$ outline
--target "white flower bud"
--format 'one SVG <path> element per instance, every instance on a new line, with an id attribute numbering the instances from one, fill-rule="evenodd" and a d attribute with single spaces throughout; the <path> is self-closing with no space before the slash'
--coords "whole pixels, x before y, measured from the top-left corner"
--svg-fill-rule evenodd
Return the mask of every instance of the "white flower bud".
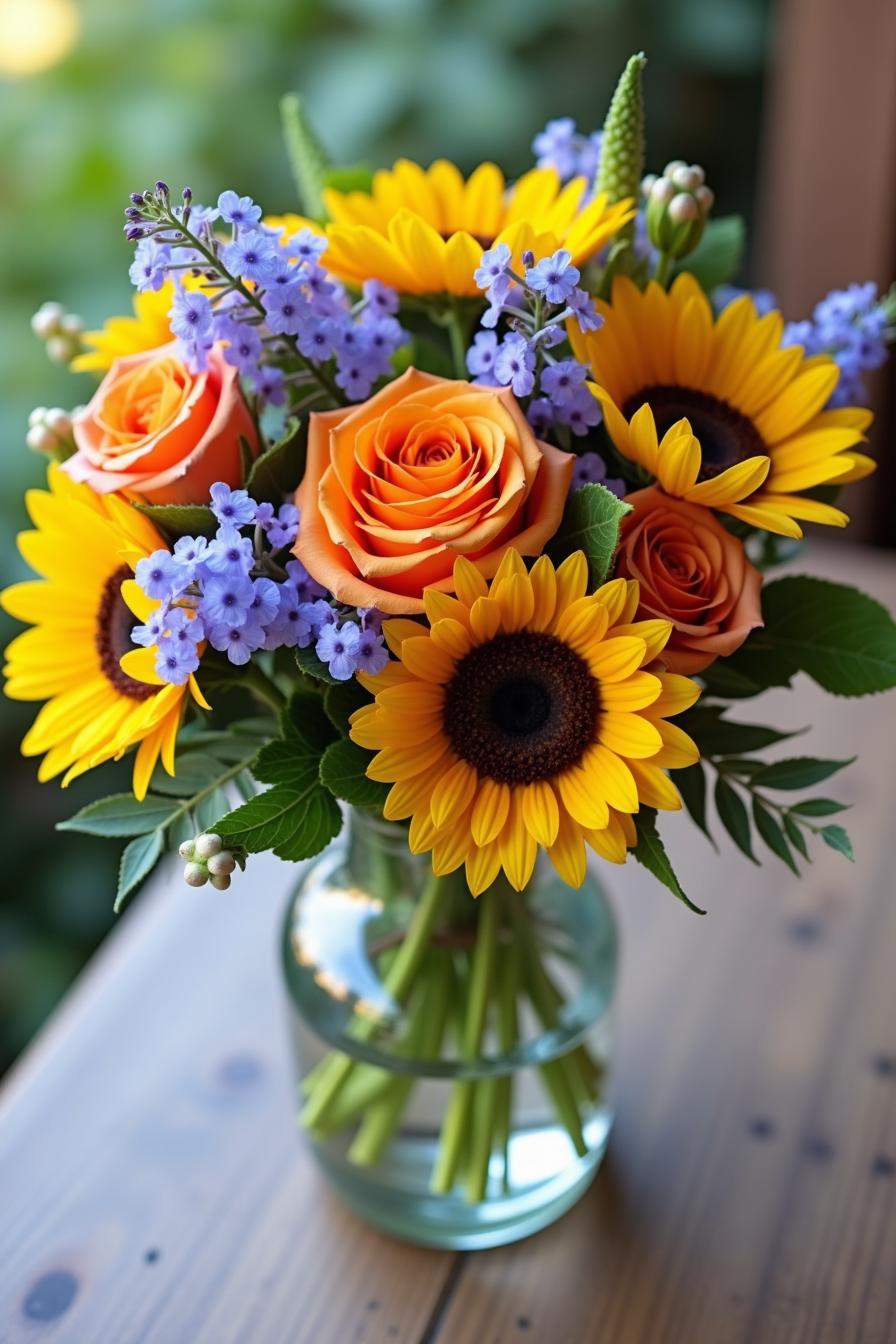
<path id="1" fill-rule="evenodd" d="M 35 312 L 31 319 L 31 326 L 35 335 L 44 340 L 56 333 L 65 314 L 63 306 L 56 302 L 46 302 Z"/>
<path id="2" fill-rule="evenodd" d="M 705 175 L 701 167 L 695 166 L 679 168 L 672 174 L 672 180 L 675 186 L 684 191 L 693 191 L 703 183 Z"/>
<path id="3" fill-rule="evenodd" d="M 231 883 L 231 879 L 229 875 L 216 875 L 212 874 L 210 878 L 211 885 L 217 890 L 222 891 L 229 889 Z"/>
<path id="4" fill-rule="evenodd" d="M 206 833 L 197 837 L 194 843 L 195 852 L 198 857 L 204 860 L 220 853 L 223 848 L 223 842 L 220 836 L 213 833 Z"/>
<path id="5" fill-rule="evenodd" d="M 227 850 L 223 850 L 218 853 L 210 856 L 207 861 L 208 872 L 213 876 L 229 876 L 236 868 L 236 861 L 231 852 Z"/>
<path id="6" fill-rule="evenodd" d="M 690 195 L 686 193 L 681 193 L 674 196 L 668 207 L 668 214 L 673 223 L 678 224 L 695 221 L 699 216 L 700 212 L 696 200 Z"/>
<path id="7" fill-rule="evenodd" d="M 56 437 L 44 424 L 35 424 L 29 428 L 26 434 L 26 443 L 29 449 L 36 452 L 50 452 L 56 444 Z"/>
<path id="8" fill-rule="evenodd" d="M 187 861 L 191 861 L 195 858 L 194 844 L 193 840 L 185 840 L 179 845 L 178 852 L 181 858 Z"/>
<path id="9" fill-rule="evenodd" d="M 714 193 L 708 186 L 702 185 L 694 191 L 694 197 L 701 211 L 704 215 L 709 213 L 712 208 L 715 198 Z"/>
<path id="10" fill-rule="evenodd" d="M 58 407 L 48 409 L 45 416 L 45 423 L 50 430 L 59 437 L 67 437 L 71 431 L 71 419 L 69 413 L 63 409 Z"/>
<path id="11" fill-rule="evenodd" d="M 652 188 L 657 179 L 657 174 L 646 174 L 641 181 L 641 190 L 642 194 L 645 198 L 649 196 Z"/>
<path id="12" fill-rule="evenodd" d="M 28 418 L 28 425 L 33 428 L 44 423 L 47 412 L 47 408 L 42 406 L 38 406 L 31 411 Z"/>
<path id="13" fill-rule="evenodd" d="M 61 330 L 65 334 L 75 336 L 80 336 L 84 329 L 84 320 L 78 315 L 69 313 L 63 316 L 60 323 Z"/>
<path id="14" fill-rule="evenodd" d="M 668 162 L 663 171 L 663 176 L 671 179 L 676 170 L 687 166 L 683 160 L 678 159 Z"/>
<path id="15" fill-rule="evenodd" d="M 70 337 L 63 336 L 51 336 L 47 341 L 46 348 L 48 357 L 55 363 L 66 365 L 70 363 L 75 354 Z"/>
<path id="16" fill-rule="evenodd" d="M 209 881 L 209 875 L 206 867 L 202 864 L 194 862 L 188 862 L 185 867 L 184 872 L 184 880 L 189 886 L 197 888 L 204 886 Z"/>
<path id="17" fill-rule="evenodd" d="M 656 179 L 651 189 L 649 198 L 651 203 L 662 205 L 667 204 L 672 200 L 675 195 L 675 189 L 670 181 L 666 177 Z"/>

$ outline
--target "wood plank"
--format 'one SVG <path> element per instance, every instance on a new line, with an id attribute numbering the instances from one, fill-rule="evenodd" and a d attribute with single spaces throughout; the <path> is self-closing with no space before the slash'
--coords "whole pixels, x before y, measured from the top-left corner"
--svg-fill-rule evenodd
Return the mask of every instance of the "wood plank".
<path id="1" fill-rule="evenodd" d="M 126 917 L 49 1029 L 7 1085 L 0 1123 L 0 1166 L 3 1198 L 0 1213 L 0 1340 L 8 1344 L 52 1338 L 53 1344 L 272 1344 L 359 1340 L 368 1344 L 417 1340 L 427 1326 L 453 1257 L 398 1245 L 361 1224 L 330 1195 L 296 1129 L 284 1005 L 277 961 L 279 922 L 295 872 L 265 857 L 225 894 L 185 889 L 172 871 Z"/>
<path id="2" fill-rule="evenodd" d="M 858 854 L 854 867 L 824 848 L 802 882 L 773 859 L 757 870 L 722 841 L 719 856 L 698 842 L 685 821 L 664 828 L 687 891 L 710 911 L 703 920 L 689 915 L 637 868 L 613 875 L 610 884 L 622 925 L 624 960 L 619 1016 L 618 1117 L 606 1162 L 589 1196 L 559 1224 L 528 1243 L 468 1258 L 436 1339 L 446 1344 L 519 1344 L 527 1339 L 624 1344 L 821 1344 L 831 1340 L 889 1344 L 896 1336 L 896 915 L 892 873 L 892 805 L 896 790 L 892 700 L 831 701 L 802 678 L 797 694 L 773 693 L 744 707 L 741 717 L 782 725 L 814 724 L 803 750 L 829 756 L 861 754 L 834 793 L 857 806 L 848 818 Z M 811 566 L 893 601 L 894 569 L 886 561 L 858 563 L 848 550 L 818 548 Z"/>

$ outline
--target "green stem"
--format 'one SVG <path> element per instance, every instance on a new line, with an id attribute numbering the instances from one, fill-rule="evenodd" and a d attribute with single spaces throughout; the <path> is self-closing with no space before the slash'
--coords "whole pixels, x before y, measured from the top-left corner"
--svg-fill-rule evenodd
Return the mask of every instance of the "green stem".
<path id="1" fill-rule="evenodd" d="M 468 341 L 468 330 L 457 304 L 453 303 L 447 323 L 452 356 L 456 375 L 459 379 L 467 380 L 468 372 L 466 364 L 466 356 Z"/>
<path id="2" fill-rule="evenodd" d="M 400 1004 L 406 999 L 425 955 L 434 926 L 441 910 L 443 885 L 439 877 L 432 874 L 415 909 L 404 940 L 398 950 L 384 982 L 385 989 Z M 356 1064 L 351 1056 L 337 1051 L 328 1060 L 314 1089 L 300 1115 L 300 1123 L 307 1128 L 317 1128 L 325 1125 L 328 1110 Z M 368 1040 L 378 1026 L 375 1018 L 355 1017 L 350 1028 L 351 1034 L 360 1041 Z"/>
<path id="3" fill-rule="evenodd" d="M 472 1060 L 479 1054 L 486 1022 L 488 999 L 494 976 L 497 940 L 498 897 L 492 888 L 479 897 L 480 907 L 476 942 L 473 954 L 469 987 L 462 1037 L 462 1054 L 465 1059 Z M 452 1189 L 457 1179 L 460 1158 L 467 1136 L 475 1085 L 472 1079 L 461 1079 L 454 1085 L 440 1136 L 439 1151 L 431 1187 L 435 1193 L 446 1193 Z M 481 1140 L 476 1146 L 481 1153 Z"/>
<path id="4" fill-rule="evenodd" d="M 661 285 L 665 288 L 668 285 L 673 259 L 671 254 L 666 252 L 660 252 L 658 258 L 653 278 Z"/>
<path id="5" fill-rule="evenodd" d="M 499 973 L 499 1039 L 502 1053 L 506 1053 L 515 1046 L 519 1038 L 519 1028 L 517 1000 L 519 992 L 520 964 L 520 946 L 511 924 L 510 929 L 510 941 L 502 956 Z M 498 1093 L 496 1109 L 495 1132 L 496 1144 L 502 1153 L 503 1163 L 503 1184 L 506 1192 L 509 1188 L 509 1149 L 513 1096 L 513 1073 L 507 1072 L 498 1081 Z"/>

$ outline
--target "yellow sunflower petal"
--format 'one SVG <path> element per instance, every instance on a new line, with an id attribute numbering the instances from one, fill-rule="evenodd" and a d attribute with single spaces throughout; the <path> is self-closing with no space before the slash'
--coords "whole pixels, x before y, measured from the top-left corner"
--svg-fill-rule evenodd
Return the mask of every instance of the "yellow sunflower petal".
<path id="1" fill-rule="evenodd" d="M 480 784 L 471 815 L 471 834 L 476 846 L 485 846 L 497 839 L 503 828 L 509 812 L 511 797 L 511 792 L 508 785 L 486 777 Z"/>
<path id="2" fill-rule="evenodd" d="M 546 779 L 523 786 L 522 813 L 524 823 L 536 843 L 546 847 L 552 845 L 556 839 L 560 822 L 560 814 L 554 789 Z"/>

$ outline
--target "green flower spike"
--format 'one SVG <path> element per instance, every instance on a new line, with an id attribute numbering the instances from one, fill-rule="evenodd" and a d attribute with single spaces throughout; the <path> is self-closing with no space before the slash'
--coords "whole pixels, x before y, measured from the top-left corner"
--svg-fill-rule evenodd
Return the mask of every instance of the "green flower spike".
<path id="1" fill-rule="evenodd" d="M 642 72 L 647 60 L 642 51 L 630 58 L 618 82 L 604 123 L 597 188 L 598 193 L 606 192 L 613 203 L 626 198 L 638 199 L 641 178 L 644 171 L 644 106 L 642 84 Z M 633 220 L 620 231 L 618 237 L 630 241 L 634 236 L 635 225 Z"/>

